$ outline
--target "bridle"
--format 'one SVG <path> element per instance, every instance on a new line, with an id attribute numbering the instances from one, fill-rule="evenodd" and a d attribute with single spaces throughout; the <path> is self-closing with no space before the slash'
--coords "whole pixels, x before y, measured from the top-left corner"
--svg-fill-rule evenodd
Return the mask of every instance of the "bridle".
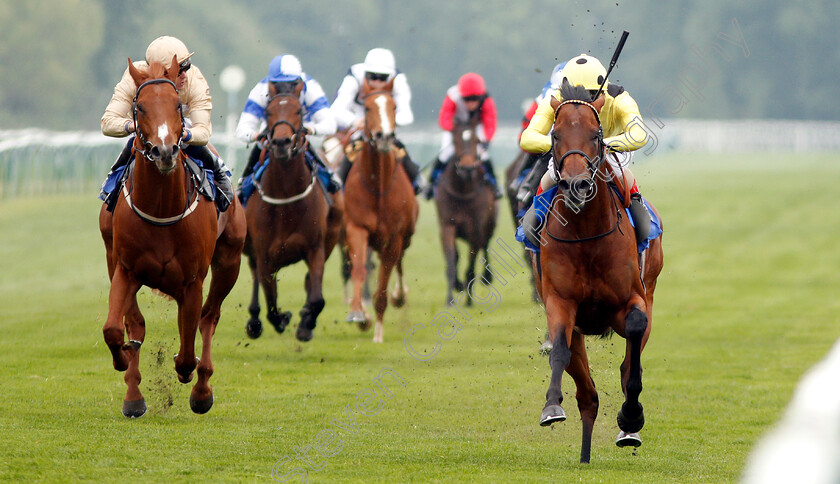
<path id="1" fill-rule="evenodd" d="M 305 134 L 303 124 L 302 107 L 298 112 L 300 121 L 297 126 L 285 120 L 279 120 L 274 123 L 264 131 L 265 137 L 269 140 L 273 139 L 274 132 L 278 126 L 285 125 L 289 126 L 292 131 L 292 137 L 293 147 L 290 158 L 293 158 L 299 154 L 305 145 Z M 297 99 L 297 95 L 290 93 L 280 93 L 271 97 L 266 105 L 268 107 L 276 98 L 290 98 Z"/>
<path id="2" fill-rule="evenodd" d="M 567 100 L 558 104 L 554 112 L 554 118 L 557 119 L 557 115 L 561 107 L 567 104 L 578 104 L 587 106 L 591 109 L 598 123 L 597 150 L 597 154 L 594 160 L 581 150 L 570 150 L 566 152 L 560 157 L 556 157 L 554 165 L 555 177 L 557 180 L 561 179 L 561 175 L 565 159 L 569 156 L 574 155 L 581 155 L 585 161 L 591 177 L 594 177 L 604 161 L 603 153 L 605 146 L 603 139 L 603 129 L 601 125 L 598 110 L 591 103 L 581 100 Z M 556 138 L 552 133 L 551 142 L 552 140 L 551 153 L 555 153 L 555 144 Z"/>
<path id="3" fill-rule="evenodd" d="M 567 104 L 580 104 L 589 107 L 593 112 L 598 123 L 597 148 L 597 154 L 594 160 L 581 150 L 570 150 L 555 159 L 554 167 L 556 179 L 560 180 L 564 161 L 568 156 L 575 155 L 581 155 L 586 162 L 587 168 L 590 173 L 590 178 L 594 178 L 596 174 L 605 161 L 604 151 L 605 145 L 603 138 L 603 128 L 600 122 L 600 117 L 597 108 L 590 103 L 582 100 L 567 100 L 558 104 L 554 111 L 554 118 L 557 119 L 557 115 L 561 107 Z M 564 239 L 557 237 L 550 233 L 547 224 L 545 231 L 554 241 L 565 243 L 579 243 L 599 239 L 608 236 L 618 229 L 620 232 L 620 225 L 622 218 L 621 209 L 617 206 L 613 192 L 609 190 L 613 204 L 616 209 L 617 219 L 615 224 L 612 228 L 605 232 L 597 235 L 576 239 Z M 554 153 L 556 137 L 552 133 L 552 142 L 551 153 Z"/>
<path id="4" fill-rule="evenodd" d="M 377 95 L 385 95 L 389 96 L 393 101 L 393 92 L 386 90 L 378 90 L 369 92 L 363 96 L 357 96 L 363 106 L 368 98 Z M 365 127 L 362 133 L 362 140 L 366 143 L 375 148 L 376 140 L 368 135 L 370 131 L 368 123 L 368 119 L 365 114 Z"/>
<path id="5" fill-rule="evenodd" d="M 132 114 L 136 135 L 136 139 L 140 142 L 141 148 L 133 147 L 134 151 L 140 153 L 148 161 L 153 162 L 154 160 L 149 153 L 152 150 L 153 146 L 139 128 L 138 117 L 138 100 L 141 90 L 145 87 L 154 84 L 170 84 L 177 93 L 177 88 L 174 82 L 168 79 L 159 78 L 145 81 L 137 88 L 132 104 Z M 180 108 L 180 102 L 177 108 L 181 121 L 181 128 L 179 136 L 179 146 L 182 139 L 185 124 L 183 112 Z"/>

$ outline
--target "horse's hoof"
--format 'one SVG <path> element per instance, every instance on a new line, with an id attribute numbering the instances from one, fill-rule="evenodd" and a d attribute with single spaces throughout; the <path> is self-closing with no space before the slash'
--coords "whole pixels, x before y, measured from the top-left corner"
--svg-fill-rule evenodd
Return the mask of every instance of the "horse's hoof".
<path id="1" fill-rule="evenodd" d="M 617 447 L 626 447 L 630 446 L 634 447 L 638 447 L 642 444 L 640 437 L 638 433 L 627 433 L 623 431 L 620 431 L 617 438 L 616 443 Z"/>
<path id="2" fill-rule="evenodd" d="M 263 329 L 262 323 L 259 319 L 253 318 L 247 322 L 245 327 L 246 333 L 250 338 L 255 339 L 261 336 Z"/>
<path id="3" fill-rule="evenodd" d="M 208 412 L 211 408 L 214 402 L 214 398 L 212 393 L 209 398 L 202 400 L 195 399 L 191 393 L 189 403 L 192 411 L 197 414 L 204 414 Z"/>
<path id="4" fill-rule="evenodd" d="M 362 323 L 366 321 L 366 317 L 363 311 L 350 311 L 347 316 L 346 322 L 351 323 Z"/>
<path id="5" fill-rule="evenodd" d="M 372 326 L 372 322 L 370 318 L 366 315 L 365 314 L 365 319 L 362 321 L 357 323 L 358 328 L 362 331 L 368 331 Z"/>
<path id="6" fill-rule="evenodd" d="M 390 297 L 390 303 L 393 307 L 398 308 L 400 308 L 404 306 L 406 302 L 406 298 L 404 294 L 397 296 L 395 294 L 391 294 Z"/>
<path id="7" fill-rule="evenodd" d="M 179 381 L 184 384 L 191 382 L 193 378 L 194 371 L 190 371 L 188 374 L 184 375 L 177 371 L 177 366 L 176 371 Z M 200 358 L 195 356 L 196 368 L 200 363 Z M 178 353 L 173 357 L 177 362 Z"/>
<path id="8" fill-rule="evenodd" d="M 300 324 L 297 329 L 296 336 L 297 339 L 302 342 L 307 342 L 313 339 L 313 332 L 311 328 L 306 327 L 302 324 Z"/>
<path id="9" fill-rule="evenodd" d="M 625 412 L 626 402 L 619 411 L 617 417 L 617 422 L 620 429 L 629 434 L 638 433 L 643 427 L 645 422 L 643 409 L 640 403 L 638 404 L 639 408 L 638 416 L 634 418 L 629 418 Z"/>
<path id="10" fill-rule="evenodd" d="M 291 320 L 292 314 L 290 311 L 284 311 L 286 312 L 279 313 L 278 317 L 269 317 L 269 320 L 275 329 L 278 333 L 282 334 Z"/>
<path id="11" fill-rule="evenodd" d="M 540 426 L 548 426 L 556 422 L 561 422 L 566 420 L 566 415 L 564 409 L 559 405 L 549 405 L 544 408 L 541 417 L 540 422 Z"/>
<path id="12" fill-rule="evenodd" d="M 142 416 L 146 413 L 147 409 L 144 398 L 140 398 L 142 399 L 131 401 L 124 401 L 122 412 L 125 417 L 130 418 L 138 418 Z"/>

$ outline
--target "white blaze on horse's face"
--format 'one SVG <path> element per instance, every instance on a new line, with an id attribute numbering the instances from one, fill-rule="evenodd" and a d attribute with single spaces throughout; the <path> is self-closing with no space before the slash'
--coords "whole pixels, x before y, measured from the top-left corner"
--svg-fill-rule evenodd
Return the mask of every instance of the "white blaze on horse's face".
<path id="1" fill-rule="evenodd" d="M 381 127 L 383 135 L 389 135 L 393 134 L 394 128 L 391 124 L 388 116 L 387 107 L 387 98 L 384 96 L 379 96 L 374 100 L 379 108 L 379 113 L 380 117 Z"/>
<path id="2" fill-rule="evenodd" d="M 167 125 L 164 123 L 158 127 L 157 134 L 159 139 L 162 144 L 166 143 L 166 139 L 169 133 L 169 129 Z"/>

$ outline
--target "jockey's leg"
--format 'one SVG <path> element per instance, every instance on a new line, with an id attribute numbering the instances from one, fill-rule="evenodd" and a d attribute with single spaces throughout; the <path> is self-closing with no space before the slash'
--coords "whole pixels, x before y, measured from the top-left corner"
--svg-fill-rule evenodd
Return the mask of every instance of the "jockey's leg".
<path id="1" fill-rule="evenodd" d="M 502 198 L 502 194 L 499 189 L 497 180 L 492 162 L 489 158 L 482 160 L 482 165 L 489 183 L 493 190 L 495 199 L 499 199 Z"/>
<path id="2" fill-rule="evenodd" d="M 311 145 L 307 144 L 307 159 L 311 160 L 314 165 L 314 167 L 318 172 L 323 174 L 323 178 L 328 179 L 327 189 L 329 193 L 335 193 L 341 190 L 342 182 L 330 169 L 321 158 L 314 150 Z"/>
<path id="3" fill-rule="evenodd" d="M 397 148 L 397 155 L 407 174 L 411 182 L 414 189 L 415 195 L 424 189 L 426 185 L 424 178 L 420 174 L 420 168 L 410 157 L 403 143 L 399 140 L 395 138 L 395 144 Z"/>
<path id="4" fill-rule="evenodd" d="M 430 180 L 423 191 L 423 197 L 427 200 L 431 200 L 434 195 L 434 188 L 436 184 L 446 165 L 447 162 L 441 161 L 440 157 L 436 157 L 434 161 L 431 169 Z"/>
<path id="5" fill-rule="evenodd" d="M 637 243 L 639 243 L 647 238 L 650 232 L 651 224 L 650 215 L 643 201 L 634 175 L 629 167 L 632 157 L 632 152 L 616 152 L 607 155 L 607 160 L 618 172 L 622 174 L 620 181 L 623 186 L 623 193 L 630 195 L 630 202 L 629 211 L 633 222 Z"/>
<path id="6" fill-rule="evenodd" d="M 238 183 L 241 186 L 243 179 L 252 174 L 256 165 L 259 160 L 262 150 L 257 143 L 252 150 L 249 156 L 248 161 L 243 171 Z"/>
<path id="7" fill-rule="evenodd" d="M 106 203 L 106 211 L 113 212 L 117 200 L 120 187 L 116 185 L 115 189 L 110 192 L 105 192 L 105 185 L 114 172 L 119 168 L 127 165 L 132 156 L 132 148 L 135 136 L 129 136 L 128 140 L 117 159 L 110 169 L 102 188 L 102 192 L 100 194 L 100 199 Z"/>
<path id="8" fill-rule="evenodd" d="M 214 175 L 214 182 L 217 188 L 215 202 L 217 207 L 220 212 L 225 212 L 233 201 L 234 194 L 231 183 L 229 171 L 221 158 L 215 154 L 205 145 L 189 145 L 184 151 L 190 156 L 199 159 L 204 165 L 212 170 Z"/>
<path id="9" fill-rule="evenodd" d="M 534 168 L 531 175 L 536 175 L 538 170 L 541 170 L 543 174 L 539 179 L 539 188 L 538 192 L 533 199 L 533 204 L 527 211 L 523 217 L 521 223 L 525 235 L 534 246 L 539 247 L 540 231 L 546 219 L 551 202 L 551 198 L 547 191 L 558 183 L 553 177 L 553 170 L 549 168 L 553 167 L 553 159 L 550 157 L 544 157 Z M 545 169 L 540 169 L 540 165 L 545 159 Z M 536 184 L 533 189 L 536 190 Z"/>
<path id="10" fill-rule="evenodd" d="M 546 173 L 551 155 L 547 154 L 538 156 L 535 160 L 534 167 L 522 182 L 516 197 L 522 204 L 526 206 L 530 204 L 540 182 Z"/>

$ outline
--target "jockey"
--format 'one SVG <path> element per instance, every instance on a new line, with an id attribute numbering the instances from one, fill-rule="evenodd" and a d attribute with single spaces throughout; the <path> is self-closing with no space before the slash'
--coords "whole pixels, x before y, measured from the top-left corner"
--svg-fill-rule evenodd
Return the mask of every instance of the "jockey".
<path id="1" fill-rule="evenodd" d="M 179 96 L 185 124 L 181 145 L 186 154 L 201 161 L 206 169 L 212 169 L 217 190 L 215 201 L 219 211 L 224 212 L 234 200 L 229 171 L 222 160 L 207 147 L 212 133 L 211 116 L 212 102 L 207 82 L 198 67 L 192 67 L 190 59 L 192 54 L 181 40 L 170 36 L 161 36 L 150 43 L 147 49 L 145 61 L 134 62 L 135 67 L 143 69 L 153 62 L 160 62 L 169 70 L 174 56 L 179 64 L 179 74 L 175 83 Z M 103 186 L 100 198 L 107 203 L 109 212 L 113 210 L 119 190 L 106 190 L 109 181 L 117 176 L 119 168 L 126 166 L 132 155 L 135 127 L 132 111 L 133 101 L 137 88 L 126 67 L 101 120 L 101 130 L 104 135 L 114 137 L 123 137 L 132 135 L 113 166 Z"/>
<path id="2" fill-rule="evenodd" d="M 269 101 L 269 84 L 304 82 L 300 97 L 300 101 L 303 111 L 303 126 L 309 135 L 331 136 L 336 132 L 336 121 L 329 108 L 329 103 L 321 86 L 317 81 L 302 70 L 301 63 L 295 55 L 284 54 L 274 57 L 270 63 L 268 75 L 257 83 L 251 91 L 237 125 L 235 133 L 236 137 L 246 143 L 257 142 L 251 153 L 247 164 L 239 181 L 240 187 L 240 199 L 247 199 L 248 193 L 242 192 L 242 181 L 251 174 L 265 145 L 264 137 L 267 124 L 265 109 Z M 330 193 L 334 193 L 341 189 L 341 182 L 336 178 L 308 142 L 307 144 L 306 157 L 316 168 Z"/>
<path id="3" fill-rule="evenodd" d="M 352 65 L 339 87 L 331 108 L 336 120 L 339 130 L 356 130 L 351 137 L 353 141 L 360 140 L 363 134 L 364 120 L 364 103 L 359 97 L 362 83 L 366 83 L 373 90 L 382 89 L 388 82 L 393 81 L 393 96 L 396 106 L 395 122 L 398 127 L 413 124 L 414 118 L 410 104 L 411 98 L 411 91 L 405 74 L 396 69 L 393 53 L 388 49 L 374 48 L 367 53 L 364 62 Z M 398 157 L 406 172 L 414 188 L 416 194 L 425 184 L 419 173 L 419 166 L 411 160 L 402 142 L 397 139 L 395 143 L 398 149 Z M 337 172 L 342 182 L 344 182 L 359 149 L 357 143 L 351 143 L 340 163 Z"/>
<path id="4" fill-rule="evenodd" d="M 604 155 L 615 171 L 622 174 L 621 179 L 613 179 L 615 183 L 622 182 L 631 196 L 630 211 L 636 223 L 643 219 L 637 216 L 647 213 L 634 177 L 628 167 L 632 158 L 632 152 L 644 146 L 647 140 L 647 133 L 643 127 L 637 103 L 624 88 L 606 81 L 606 70 L 598 59 L 584 54 L 569 60 L 561 72 L 561 84 L 582 85 L 594 96 L 604 83 L 605 88 L 600 94 L 605 100 L 599 114 L 603 131 Z M 551 132 L 554 122 L 554 111 L 551 106 L 551 96 L 561 101 L 560 90 L 556 90 L 541 102 L 528 127 L 521 135 L 520 145 L 523 150 L 533 153 L 548 153 L 552 147 Z M 547 200 L 547 190 L 558 183 L 553 167 L 554 163 L 553 157 L 548 163 L 547 172 L 539 173 L 539 189 L 532 206 L 521 221 L 526 233 L 537 233 L 537 229 L 541 227 L 551 200 Z M 538 166 L 533 170 L 537 173 Z"/>
<path id="5" fill-rule="evenodd" d="M 427 200 L 432 199 L 435 184 L 446 165 L 454 155 L 454 148 L 452 131 L 455 123 L 468 123 L 474 119 L 478 120 L 476 134 L 479 140 L 478 154 L 485 172 L 488 183 L 493 187 L 495 198 L 501 198 L 492 164 L 487 148 L 495 133 L 497 124 L 497 113 L 494 100 L 487 92 L 484 80 L 479 74 L 471 72 L 462 76 L 456 85 L 452 86 L 448 89 L 439 113 L 439 125 L 444 132 L 442 138 L 442 146 L 432 168 L 431 182 L 424 191 L 424 195 Z"/>
<path id="6" fill-rule="evenodd" d="M 518 189 L 517 199 L 525 204 L 529 204 L 533 195 L 529 189 L 530 186 L 537 182 L 531 177 L 541 177 L 544 173 L 551 153 L 529 153 L 525 162 L 520 170 L 520 174 L 523 178 L 519 182 L 516 178 L 510 187 L 515 190 Z M 527 128 L 540 103 L 558 89 L 561 83 L 561 72 L 566 63 L 565 61 L 557 64 L 553 69 L 550 78 L 544 85 L 540 94 L 536 96 L 523 117 L 522 126 L 523 131 Z M 539 159 L 543 165 L 537 175 L 537 170 L 532 171 L 532 169 Z"/>

